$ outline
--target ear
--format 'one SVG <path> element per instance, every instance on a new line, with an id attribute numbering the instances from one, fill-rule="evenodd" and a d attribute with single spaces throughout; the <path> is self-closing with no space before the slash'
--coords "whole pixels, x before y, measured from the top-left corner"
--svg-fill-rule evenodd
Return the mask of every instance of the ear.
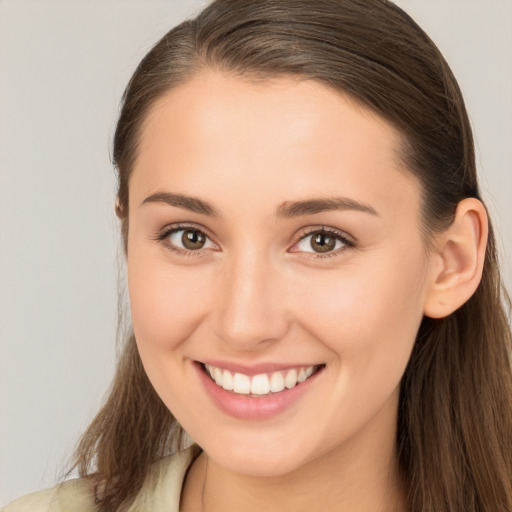
<path id="1" fill-rule="evenodd" d="M 119 219 L 123 219 L 124 217 L 124 213 L 120 202 L 119 197 L 117 197 L 115 203 L 115 211 L 116 215 Z"/>
<path id="2" fill-rule="evenodd" d="M 468 198 L 463 200 L 458 204 L 454 220 L 450 226 L 436 237 L 432 256 L 431 281 L 428 289 L 424 307 L 424 314 L 429 317 L 434 318 L 446 317 L 465 303 L 473 294 L 477 288 L 481 279 L 485 257 L 488 233 L 488 220 L 485 207 L 480 201 L 474 198 Z"/>

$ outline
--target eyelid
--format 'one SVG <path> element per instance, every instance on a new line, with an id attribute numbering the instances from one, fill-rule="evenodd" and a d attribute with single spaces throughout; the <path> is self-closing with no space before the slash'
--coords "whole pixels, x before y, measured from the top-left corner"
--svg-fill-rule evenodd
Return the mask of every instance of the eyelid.
<path id="1" fill-rule="evenodd" d="M 321 253 L 313 251 L 304 251 L 292 250 L 293 253 L 300 253 L 304 255 L 303 257 L 315 259 L 337 256 L 349 249 L 356 247 L 356 242 L 354 238 L 343 231 L 336 228 L 330 227 L 323 225 L 307 228 L 305 229 L 297 239 L 293 245 L 292 248 L 298 245 L 304 239 L 317 233 L 327 233 L 343 243 L 343 247 L 339 248 L 336 250 Z"/>
<path id="2" fill-rule="evenodd" d="M 204 256 L 204 250 L 211 250 L 211 248 L 194 250 L 183 249 L 174 245 L 167 240 L 172 234 L 181 231 L 193 230 L 201 233 L 213 244 L 218 248 L 219 246 L 213 239 L 208 230 L 202 226 L 191 223 L 180 223 L 168 225 L 161 229 L 152 239 L 163 244 L 166 248 L 179 255 L 192 256 Z"/>
<path id="3" fill-rule="evenodd" d="M 339 255 L 349 249 L 355 247 L 356 243 L 353 237 L 341 230 L 323 225 L 309 227 L 302 231 L 301 235 L 297 237 L 291 249 L 307 237 L 317 233 L 326 233 L 331 235 L 343 243 L 343 247 L 336 250 L 320 253 L 313 251 L 307 251 L 289 250 L 290 252 L 303 254 L 303 257 L 317 259 L 331 257 Z M 218 249 L 220 245 L 215 242 L 207 229 L 192 223 L 180 223 L 168 225 L 161 229 L 153 239 L 163 244 L 170 250 L 180 255 L 193 256 L 204 256 L 205 250 L 210 251 L 212 248 L 192 250 L 179 248 L 165 240 L 172 234 L 180 231 L 193 230 L 198 231 L 205 235 Z"/>

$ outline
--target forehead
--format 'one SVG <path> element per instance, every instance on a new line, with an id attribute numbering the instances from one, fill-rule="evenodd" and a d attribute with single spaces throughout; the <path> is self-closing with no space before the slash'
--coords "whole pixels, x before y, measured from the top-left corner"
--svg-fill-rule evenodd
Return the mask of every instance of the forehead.
<path id="1" fill-rule="evenodd" d="M 364 106 L 316 81 L 285 77 L 255 83 L 226 73 L 203 71 L 186 83 L 170 91 L 155 103 L 142 126 L 138 156 L 130 184 L 131 196 L 143 201 L 143 196 L 166 189 L 192 195 L 207 194 L 209 198 L 222 197 L 227 193 L 248 199 L 244 207 L 252 205 L 250 199 L 256 197 L 258 206 L 279 202 L 285 192 L 293 198 L 329 194 L 353 196 L 366 203 L 385 199 L 391 205 L 402 205 L 404 195 L 419 194 L 418 185 L 412 174 L 405 171 L 399 155 L 401 136 L 393 126 Z"/>

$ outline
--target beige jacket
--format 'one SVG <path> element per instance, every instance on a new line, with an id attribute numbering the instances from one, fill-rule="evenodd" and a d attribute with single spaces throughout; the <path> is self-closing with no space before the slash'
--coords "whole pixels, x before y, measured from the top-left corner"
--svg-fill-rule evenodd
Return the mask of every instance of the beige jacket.
<path id="1" fill-rule="evenodd" d="M 198 446 L 193 446 L 185 450 L 154 463 L 149 475 L 128 512 L 179 512 L 180 495 L 186 471 L 198 452 Z M 94 512 L 96 508 L 94 502 L 94 486 L 90 479 L 81 478 L 67 481 L 52 488 L 33 493 L 15 500 L 4 508 L 2 512 Z"/>

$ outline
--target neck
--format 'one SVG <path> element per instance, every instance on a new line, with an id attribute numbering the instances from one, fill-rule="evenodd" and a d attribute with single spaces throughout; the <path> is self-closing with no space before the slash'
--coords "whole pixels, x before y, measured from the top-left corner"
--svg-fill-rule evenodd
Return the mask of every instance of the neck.
<path id="1" fill-rule="evenodd" d="M 388 428 L 382 420 L 371 422 L 350 439 L 333 449 L 289 473 L 275 477 L 260 477 L 238 474 L 220 466 L 203 452 L 191 468 L 185 484 L 180 511 L 223 512 L 241 511 L 250 512 L 280 512 L 285 511 L 304 512 L 313 510 L 355 512 L 403 512 L 407 510 L 404 488 L 399 476 L 396 449 L 396 412 L 393 421 L 388 422 Z"/>

